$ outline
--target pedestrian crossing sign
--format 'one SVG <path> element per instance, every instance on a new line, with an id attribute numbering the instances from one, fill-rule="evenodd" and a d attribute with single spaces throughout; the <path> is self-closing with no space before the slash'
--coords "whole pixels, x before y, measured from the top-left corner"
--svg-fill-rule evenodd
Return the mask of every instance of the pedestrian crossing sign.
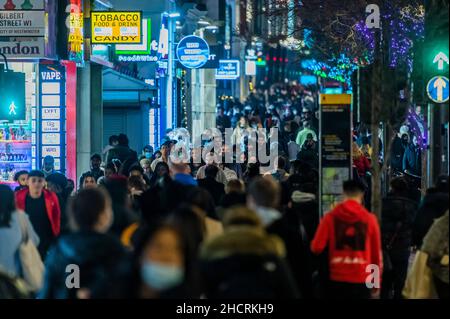
<path id="1" fill-rule="evenodd" d="M 7 71 L 9 72 L 0 72 L 0 121 L 4 121 L 25 120 L 26 116 L 25 95 L 25 73 Z"/>

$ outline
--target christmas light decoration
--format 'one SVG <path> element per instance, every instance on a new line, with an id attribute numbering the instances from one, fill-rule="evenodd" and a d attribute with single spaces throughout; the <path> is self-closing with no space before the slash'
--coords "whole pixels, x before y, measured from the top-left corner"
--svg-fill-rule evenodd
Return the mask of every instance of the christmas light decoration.
<path id="1" fill-rule="evenodd" d="M 384 11 L 386 12 L 383 16 L 383 20 L 389 23 L 387 42 L 389 40 L 389 63 L 392 68 L 402 63 L 406 63 L 410 71 L 412 67 L 412 49 L 414 40 L 423 39 L 424 35 L 424 10 L 423 6 L 414 7 L 408 6 L 400 9 L 388 3 L 388 8 Z M 370 60 L 372 60 L 375 47 L 375 37 L 373 31 L 367 28 L 365 21 L 359 21 L 354 28 L 363 44 L 366 48 L 366 52 Z"/>
<path id="2" fill-rule="evenodd" d="M 428 144 L 427 128 L 425 120 L 418 115 L 416 113 L 412 107 L 408 111 L 407 118 L 407 122 L 410 129 L 410 132 L 414 134 L 413 135 L 417 137 L 417 141 L 420 148 L 423 150 L 427 148 Z"/>
<path id="3" fill-rule="evenodd" d="M 351 76 L 353 72 L 357 69 L 358 65 L 358 61 L 352 60 L 342 53 L 340 56 L 336 58 L 330 59 L 327 63 L 318 61 L 314 59 L 308 60 L 304 60 L 302 63 L 302 68 L 312 71 L 315 75 L 324 78 L 328 78 L 333 79 L 337 81 L 345 83 L 350 86 L 351 82 Z"/>

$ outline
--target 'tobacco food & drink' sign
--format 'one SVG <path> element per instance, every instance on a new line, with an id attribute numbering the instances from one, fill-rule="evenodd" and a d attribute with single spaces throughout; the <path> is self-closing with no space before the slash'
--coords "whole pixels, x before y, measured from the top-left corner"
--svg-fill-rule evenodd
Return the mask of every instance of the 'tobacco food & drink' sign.
<path id="1" fill-rule="evenodd" d="M 94 44 L 137 44 L 142 42 L 142 13 L 138 11 L 135 12 L 123 11 L 121 12 L 91 12 L 91 19 L 92 37 L 91 42 Z"/>

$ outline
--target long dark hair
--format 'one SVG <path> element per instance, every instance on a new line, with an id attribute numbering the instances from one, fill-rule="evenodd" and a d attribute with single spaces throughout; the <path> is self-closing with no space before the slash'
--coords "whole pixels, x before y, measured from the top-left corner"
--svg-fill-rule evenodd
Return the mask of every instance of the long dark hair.
<path id="1" fill-rule="evenodd" d="M 12 214 L 15 210 L 16 209 L 15 204 L 14 194 L 10 187 L 3 185 L 0 184 L 0 227 L 10 227 L 11 216 Z"/>
<path id="2" fill-rule="evenodd" d="M 149 186 L 151 187 L 155 186 L 158 181 L 162 176 L 160 176 L 159 177 L 158 172 L 161 167 L 165 167 L 167 171 L 167 174 L 169 174 L 170 170 L 168 164 L 164 162 L 158 162 L 155 167 L 155 169 L 151 177 L 149 182 Z"/>

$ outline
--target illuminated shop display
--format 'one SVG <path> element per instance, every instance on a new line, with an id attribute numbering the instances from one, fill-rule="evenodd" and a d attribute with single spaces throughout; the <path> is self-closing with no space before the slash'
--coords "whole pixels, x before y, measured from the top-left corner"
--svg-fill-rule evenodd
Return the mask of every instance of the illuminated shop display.
<path id="1" fill-rule="evenodd" d="M 6 96 L 2 100 L 0 116 L 0 183 L 14 184 L 14 177 L 15 173 L 21 170 L 31 170 L 33 166 L 32 157 L 32 144 L 37 141 L 33 137 L 32 131 L 36 123 L 34 119 L 36 114 L 33 111 L 36 105 L 35 86 L 36 88 L 35 66 L 31 63 L 10 63 L 10 70 L 9 75 L 3 72 L 1 78 L 2 96 Z M 15 78 L 16 82 L 13 90 L 10 84 L 11 77 Z"/>
<path id="2" fill-rule="evenodd" d="M 37 159 L 39 163 L 42 163 L 44 157 L 49 155 L 55 159 L 55 170 L 65 173 L 65 67 L 59 64 L 56 63 L 52 64 L 39 64 L 39 106 L 39 119 L 38 133 L 39 138 Z"/>

